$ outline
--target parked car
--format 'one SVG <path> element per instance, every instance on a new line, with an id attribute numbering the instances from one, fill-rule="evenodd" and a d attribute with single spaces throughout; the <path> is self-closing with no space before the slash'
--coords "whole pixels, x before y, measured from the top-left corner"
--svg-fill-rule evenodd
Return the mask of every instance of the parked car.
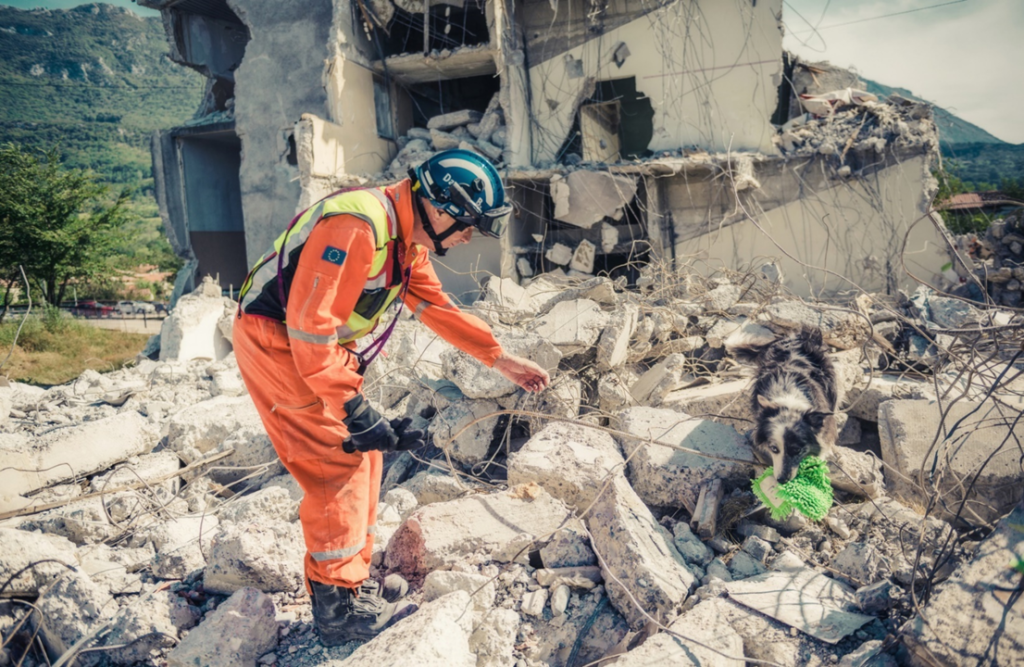
<path id="1" fill-rule="evenodd" d="M 122 300 L 116 303 L 115 309 L 119 314 L 124 315 L 132 315 L 136 313 L 135 304 L 131 301 Z"/>
<path id="2" fill-rule="evenodd" d="M 87 317 L 109 317 L 113 315 L 115 311 L 114 307 L 109 305 L 100 303 L 93 300 L 80 301 L 78 306 L 72 310 L 75 314 Z"/>
<path id="3" fill-rule="evenodd" d="M 134 312 L 138 314 L 156 314 L 157 310 L 155 306 L 151 303 L 140 301 L 135 301 L 134 304 L 135 309 Z"/>

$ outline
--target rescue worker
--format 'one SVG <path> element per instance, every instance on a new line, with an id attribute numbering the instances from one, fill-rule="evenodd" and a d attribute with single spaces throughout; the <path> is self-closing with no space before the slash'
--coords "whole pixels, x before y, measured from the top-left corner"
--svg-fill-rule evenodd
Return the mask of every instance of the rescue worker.
<path id="1" fill-rule="evenodd" d="M 299 511 L 306 546 L 305 573 L 321 642 L 331 647 L 353 639 L 369 639 L 386 627 L 408 585 L 382 589 L 369 575 L 384 452 L 412 449 L 424 445 L 424 432 L 409 428 L 410 419 L 386 421 L 362 395 L 363 372 L 385 343 L 390 327 L 359 354 L 354 342 L 371 332 L 379 318 L 396 299 L 439 336 L 529 392 L 546 389 L 550 377 L 537 363 L 506 353 L 483 321 L 458 309 L 444 292 L 429 259 L 429 250 L 443 256 L 450 248 L 469 242 L 474 230 L 495 238 L 503 233 L 511 213 L 499 175 L 489 161 L 465 149 L 440 152 L 393 186 L 336 192 L 298 215 L 253 269 L 243 286 L 233 340 L 239 369 L 279 457 L 305 492 Z"/>

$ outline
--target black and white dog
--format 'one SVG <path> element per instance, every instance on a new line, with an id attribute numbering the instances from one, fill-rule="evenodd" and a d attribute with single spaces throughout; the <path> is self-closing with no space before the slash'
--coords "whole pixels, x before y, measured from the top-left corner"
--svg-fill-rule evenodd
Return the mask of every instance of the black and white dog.
<path id="1" fill-rule="evenodd" d="M 751 338 L 738 331 L 725 341 L 726 349 L 738 359 L 756 363 L 757 373 L 750 401 L 756 422 L 752 437 L 755 454 L 767 465 L 770 461 L 779 484 L 789 481 L 796 475 L 801 460 L 812 455 L 827 458 L 837 438 L 837 432 L 834 414 L 840 397 L 836 370 L 829 357 L 820 330 L 807 328 L 769 343 Z"/>

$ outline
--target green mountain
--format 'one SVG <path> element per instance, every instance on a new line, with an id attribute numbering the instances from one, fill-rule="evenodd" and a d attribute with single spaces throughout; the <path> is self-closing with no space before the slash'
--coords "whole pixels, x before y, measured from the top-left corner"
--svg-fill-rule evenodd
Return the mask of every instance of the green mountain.
<path id="1" fill-rule="evenodd" d="M 164 30 L 159 17 L 141 18 L 129 10 L 105 4 L 89 4 L 66 10 L 22 10 L 0 5 L 0 143 L 12 142 L 30 148 L 46 149 L 58 144 L 68 167 L 90 168 L 115 191 L 131 186 L 136 193 L 131 205 L 136 219 L 127 235 L 121 264 L 125 269 L 144 262 L 171 268 L 177 263 L 163 234 L 152 190 L 150 139 L 153 130 L 179 125 L 192 116 L 202 97 L 205 81 L 200 74 L 171 62 Z"/>
<path id="2" fill-rule="evenodd" d="M 204 77 L 169 60 L 166 38 L 160 18 L 141 18 L 128 10 L 104 4 L 90 4 L 67 10 L 22 10 L 0 5 L 0 141 L 11 141 L 30 146 L 47 146 L 59 142 L 71 166 L 93 168 L 109 182 L 135 184 L 150 176 L 149 135 L 153 130 L 177 125 L 192 116 L 202 96 Z"/>

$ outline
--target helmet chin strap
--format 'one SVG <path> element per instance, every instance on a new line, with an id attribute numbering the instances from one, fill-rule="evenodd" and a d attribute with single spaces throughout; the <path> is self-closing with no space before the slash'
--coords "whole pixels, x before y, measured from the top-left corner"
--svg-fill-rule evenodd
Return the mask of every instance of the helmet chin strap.
<path id="1" fill-rule="evenodd" d="M 435 231 L 426 212 L 422 196 L 414 196 L 424 231 L 425 231 L 431 240 L 434 246 L 433 250 L 438 256 L 443 257 L 446 255 L 447 249 L 442 246 L 442 242 L 454 234 L 464 230 L 457 224 L 453 224 L 446 230 L 439 234 Z"/>

